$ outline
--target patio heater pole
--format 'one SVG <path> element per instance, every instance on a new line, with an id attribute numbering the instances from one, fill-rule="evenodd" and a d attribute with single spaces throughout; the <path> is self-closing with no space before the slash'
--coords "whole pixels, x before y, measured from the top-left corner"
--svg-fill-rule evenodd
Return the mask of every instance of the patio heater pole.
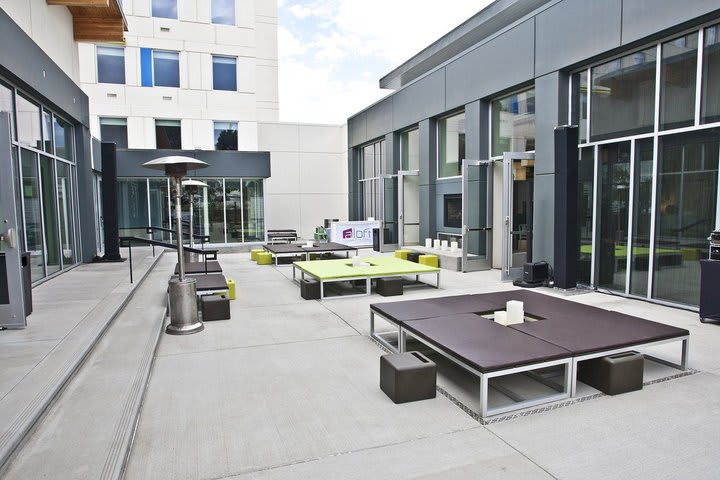
<path id="1" fill-rule="evenodd" d="M 198 192 L 198 188 L 204 188 L 208 186 L 206 183 L 197 180 L 189 179 L 182 182 L 182 186 L 186 189 L 185 190 L 188 194 L 189 198 L 190 210 L 190 221 L 189 225 L 190 229 L 190 235 L 189 244 L 190 248 L 193 248 L 194 220 L 194 200 L 195 196 Z"/>
<path id="2" fill-rule="evenodd" d="M 203 323 L 198 319 L 197 302 L 197 287 L 195 278 L 185 276 L 185 268 L 183 250 L 181 200 L 182 179 L 190 168 L 194 169 L 208 167 L 207 163 L 193 158 L 178 156 L 169 156 L 146 162 L 143 166 L 150 168 L 164 170 L 165 175 L 174 179 L 175 214 L 176 220 L 176 245 L 178 257 L 178 276 L 170 279 L 168 288 L 169 298 L 170 322 L 166 329 L 167 334 L 182 335 L 196 333 L 204 329 Z"/>

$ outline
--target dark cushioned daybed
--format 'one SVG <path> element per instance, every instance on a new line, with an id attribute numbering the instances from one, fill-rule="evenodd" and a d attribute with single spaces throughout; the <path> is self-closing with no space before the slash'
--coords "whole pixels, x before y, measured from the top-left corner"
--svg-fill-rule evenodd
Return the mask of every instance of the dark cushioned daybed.
<path id="1" fill-rule="evenodd" d="M 313 247 L 307 247 L 302 244 L 269 244 L 263 245 L 263 248 L 274 256 L 276 265 L 280 256 L 292 256 L 305 255 L 305 260 L 310 260 L 310 254 L 313 253 L 317 254 L 345 252 L 347 258 L 352 251 L 357 255 L 357 248 L 355 247 L 333 242 L 323 242 L 321 243 L 315 243 Z"/>
<path id="2" fill-rule="evenodd" d="M 653 360 L 685 370 L 687 361 L 687 347 L 689 334 L 687 330 L 526 290 L 515 290 L 485 294 L 452 296 L 409 301 L 371 304 L 371 335 L 392 350 L 404 351 L 408 333 L 425 344 L 479 377 L 481 382 L 481 416 L 483 417 L 573 396 L 575 392 L 578 362 L 633 349 L 638 347 L 673 342 L 681 342 L 681 360 L 679 364 L 648 356 Z M 557 365 L 565 365 L 564 385 L 561 391 L 539 399 L 519 401 L 512 406 L 490 409 L 487 404 L 489 379 Z M 538 320 L 504 327 L 481 315 L 504 309 L 508 300 L 523 301 L 525 313 Z M 397 348 L 375 330 L 375 316 L 380 316 L 396 328 L 398 341 Z"/>

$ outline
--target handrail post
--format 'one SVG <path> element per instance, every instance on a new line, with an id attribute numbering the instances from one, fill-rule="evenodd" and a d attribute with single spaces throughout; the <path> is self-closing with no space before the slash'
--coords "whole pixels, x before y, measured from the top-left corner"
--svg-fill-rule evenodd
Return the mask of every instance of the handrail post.
<path id="1" fill-rule="evenodd" d="M 130 278 L 130 282 L 132 285 L 133 281 L 133 274 L 132 255 L 132 240 L 128 241 L 129 258 Z"/>

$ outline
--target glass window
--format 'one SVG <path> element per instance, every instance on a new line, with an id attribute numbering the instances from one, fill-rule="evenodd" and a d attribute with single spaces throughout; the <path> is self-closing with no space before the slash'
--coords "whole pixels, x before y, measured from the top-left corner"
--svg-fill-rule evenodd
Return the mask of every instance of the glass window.
<path id="1" fill-rule="evenodd" d="M 73 231 L 73 207 L 70 171 L 70 166 L 64 162 L 56 161 L 57 171 L 57 194 L 59 213 L 58 221 L 59 223 L 60 244 L 63 261 L 63 265 L 71 265 L 75 263 L 75 253 Z"/>
<path id="2" fill-rule="evenodd" d="M 64 159 L 72 160 L 72 127 L 73 126 L 54 115 L 53 120 L 56 149 L 56 155 Z"/>
<path id="3" fill-rule="evenodd" d="M 144 236 L 146 231 L 144 227 L 148 227 L 148 201 L 147 182 L 145 178 L 139 179 L 119 178 L 117 183 L 118 213 L 118 223 L 123 235 L 135 235 Z"/>
<path id="4" fill-rule="evenodd" d="M 438 177 L 448 177 L 461 175 L 462 162 L 465 157 L 465 113 L 438 120 L 439 143 L 438 146 L 439 151 L 438 160 Z"/>
<path id="5" fill-rule="evenodd" d="M 169 229 L 173 228 L 170 221 L 170 203 L 168 181 L 167 179 L 150 178 L 149 183 L 150 211 L 151 215 L 150 224 L 151 226 Z M 170 241 L 172 238 L 170 232 L 154 231 L 151 239 L 161 241 Z"/>
<path id="6" fill-rule="evenodd" d="M 128 148 L 127 120 L 123 118 L 100 118 L 100 137 L 103 142 L 114 142 L 117 148 Z"/>
<path id="7" fill-rule="evenodd" d="M 701 122 L 704 123 L 720 122 L 720 25 L 715 25 L 704 30 L 704 38 L 703 67 L 702 90 Z"/>
<path id="8" fill-rule="evenodd" d="M 53 154 L 52 128 L 52 117 L 51 113 L 43 109 L 42 113 L 43 145 L 43 150 L 48 153 Z"/>
<path id="9" fill-rule="evenodd" d="M 492 102 L 492 156 L 498 156 L 506 152 L 518 152 L 533 151 L 535 147 L 535 105 L 534 88 L 527 91 L 512 95 Z"/>
<path id="10" fill-rule="evenodd" d="M 195 196 L 194 219 L 194 226 L 197 234 L 208 236 L 211 243 L 225 243 L 224 220 L 224 210 L 223 189 L 222 180 L 216 179 L 197 179 L 209 185 L 207 188 L 200 188 L 198 192 Z"/>
<path id="11" fill-rule="evenodd" d="M 61 270 L 58 217 L 56 207 L 56 200 L 54 168 L 55 161 L 49 157 L 41 155 L 40 162 L 43 217 L 43 223 L 45 236 L 46 270 L 46 275 L 50 275 Z"/>
<path id="12" fill-rule="evenodd" d="M 215 150 L 238 150 L 238 126 L 237 122 L 214 122 L 214 136 Z"/>
<path id="13" fill-rule="evenodd" d="M 153 80 L 155 86 L 179 87 L 179 53 L 177 52 L 163 51 L 153 50 Z"/>
<path id="14" fill-rule="evenodd" d="M 22 193 L 24 205 L 25 246 L 31 257 L 31 281 L 36 281 L 44 277 L 44 262 L 40 186 L 37 158 L 37 154 L 25 149 L 21 149 Z"/>
<path id="15" fill-rule="evenodd" d="M 42 149 L 41 124 L 40 107 L 21 95 L 16 95 L 16 112 L 17 132 L 18 142 L 22 144 L 28 145 L 38 149 Z"/>
<path id="16" fill-rule="evenodd" d="M 125 84 L 125 69 L 124 48 L 120 47 L 110 47 L 96 46 L 97 64 L 98 83 Z"/>
<path id="17" fill-rule="evenodd" d="M 225 184 L 225 201 L 226 217 L 227 239 L 227 243 L 238 243 L 243 241 L 242 203 L 241 182 L 239 179 L 226 179 Z"/>
<path id="18" fill-rule="evenodd" d="M 650 244 L 650 230 L 652 206 L 653 161 L 654 157 L 653 146 L 654 141 L 651 137 L 635 141 L 634 187 L 633 202 L 633 228 L 631 260 L 630 293 L 636 295 L 647 296 Z"/>
<path id="19" fill-rule="evenodd" d="M 401 168 L 404 170 L 414 170 L 419 169 L 419 129 L 415 129 L 402 133 L 401 138 Z"/>
<path id="20" fill-rule="evenodd" d="M 594 184 L 594 149 L 592 147 L 581 149 L 579 157 L 578 174 L 578 214 L 579 246 L 578 268 L 577 269 L 579 282 L 587 285 L 591 285 L 591 271 L 593 224 Z"/>
<path id="21" fill-rule="evenodd" d="M 573 76 L 572 89 L 573 87 L 572 98 L 574 99 L 572 120 L 572 124 L 579 126 L 579 143 L 587 143 L 588 100 L 588 78 L 587 69 L 581 72 L 577 73 Z"/>
<path id="22" fill-rule="evenodd" d="M 601 145 L 599 149 L 600 187 L 600 194 L 598 215 L 599 227 L 599 238 L 597 254 L 598 270 L 598 287 L 624 292 L 626 279 L 629 202 L 630 168 L 630 141 L 620 143 Z"/>
<path id="23" fill-rule="evenodd" d="M 695 96 L 697 72 L 697 60 L 698 34 L 694 33 L 663 44 L 662 50 L 660 129 L 668 129 L 686 127 L 694 124 L 695 112 Z"/>
<path id="24" fill-rule="evenodd" d="M 156 148 L 161 149 L 181 149 L 181 124 L 180 120 L 155 120 L 156 128 Z"/>
<path id="25" fill-rule="evenodd" d="M 0 83 L 0 111 L 9 112 L 10 114 L 10 119 L 12 135 L 13 140 L 15 138 L 14 133 L 14 113 L 13 90 Z"/>
<path id="26" fill-rule="evenodd" d="M 691 305 L 699 305 L 700 259 L 707 258 L 708 251 L 707 236 L 715 227 L 718 192 L 718 153 L 720 149 L 720 127 L 688 133 L 664 136 L 659 138 L 658 163 L 657 198 L 653 289 L 654 298 Z"/>
<path id="27" fill-rule="evenodd" d="M 235 25 L 235 0 L 212 0 L 211 9 L 211 19 L 212 23 L 216 24 Z"/>
<path id="28" fill-rule="evenodd" d="M 213 65 L 213 90 L 220 90 L 237 91 L 237 59 L 233 57 L 215 56 L 212 57 Z"/>
<path id="29" fill-rule="evenodd" d="M 263 183 L 262 179 L 252 179 L 248 180 L 243 180 L 243 220 L 244 242 L 260 241 L 264 241 L 265 237 L 264 226 L 264 211 L 263 188 Z"/>
<path id="30" fill-rule="evenodd" d="M 612 61 L 592 69 L 591 127 L 591 141 L 650 132 L 654 130 L 654 115 L 656 72 L 656 48 L 650 48 Z"/>
<path id="31" fill-rule="evenodd" d="M 177 19 L 177 0 L 152 0 L 152 17 L 162 18 Z"/>

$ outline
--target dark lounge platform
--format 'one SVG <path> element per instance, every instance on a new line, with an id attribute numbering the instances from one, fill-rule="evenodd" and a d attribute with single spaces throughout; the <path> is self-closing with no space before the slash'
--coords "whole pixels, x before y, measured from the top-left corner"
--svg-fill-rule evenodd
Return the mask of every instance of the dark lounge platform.
<path id="1" fill-rule="evenodd" d="M 354 251 L 357 256 L 357 248 L 355 247 L 333 242 L 323 242 L 321 243 L 314 243 L 313 247 L 308 247 L 304 244 L 271 244 L 263 245 L 264 249 L 272 254 L 277 265 L 279 256 L 288 256 L 292 257 L 301 255 L 305 255 L 305 260 L 310 261 L 310 254 L 337 253 L 344 252 L 347 258 L 349 253 Z"/>
<path id="2" fill-rule="evenodd" d="M 201 262 L 189 262 L 185 263 L 185 273 L 188 275 L 195 275 L 213 273 L 222 273 L 222 269 L 218 261 L 212 260 L 213 261 Z M 179 266 L 180 265 L 176 264 L 174 273 L 176 276 L 179 272 Z"/>
<path id="3" fill-rule="evenodd" d="M 222 274 L 218 273 L 212 273 L 205 275 L 194 275 L 190 278 L 196 280 L 196 288 L 197 292 L 203 292 L 207 293 L 227 291 L 228 289 L 226 277 Z"/>
<path id="4" fill-rule="evenodd" d="M 467 295 L 375 304 L 371 305 L 371 336 L 392 350 L 404 352 L 409 335 L 479 377 L 481 381 L 481 416 L 483 417 L 574 396 L 576 391 L 578 362 L 632 350 L 638 347 L 681 341 L 680 363 L 676 363 L 646 355 L 648 359 L 684 370 L 687 363 L 689 332 L 683 329 L 526 290 L 513 290 L 486 294 Z M 487 401 L 490 378 L 564 365 L 564 380 L 555 393 L 535 400 L 518 400 L 514 406 L 490 409 Z M 504 310 L 508 300 L 523 301 L 525 313 L 534 320 L 508 326 L 503 326 L 486 317 L 496 311 Z M 389 333 L 376 333 L 375 316 L 381 317 L 397 330 Z M 397 336 L 397 347 L 388 341 L 387 336 Z"/>

